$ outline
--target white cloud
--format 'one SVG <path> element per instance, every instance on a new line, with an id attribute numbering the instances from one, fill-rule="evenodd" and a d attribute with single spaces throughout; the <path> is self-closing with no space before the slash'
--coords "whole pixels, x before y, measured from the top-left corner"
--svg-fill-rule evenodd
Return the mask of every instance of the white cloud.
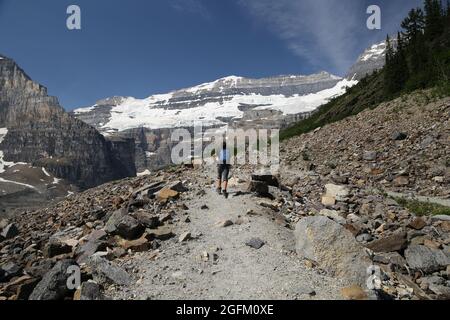
<path id="1" fill-rule="evenodd" d="M 305 0 L 301 1 L 283 0 L 239 0 L 240 5 L 250 12 L 250 14 L 260 22 L 265 24 L 269 29 L 287 43 L 288 48 L 297 55 L 317 67 L 324 66 L 324 61 L 339 72 L 344 73 L 346 68 L 354 61 L 353 53 L 358 40 L 354 31 L 366 27 L 365 20 L 366 9 L 362 2 L 349 0 Z"/>

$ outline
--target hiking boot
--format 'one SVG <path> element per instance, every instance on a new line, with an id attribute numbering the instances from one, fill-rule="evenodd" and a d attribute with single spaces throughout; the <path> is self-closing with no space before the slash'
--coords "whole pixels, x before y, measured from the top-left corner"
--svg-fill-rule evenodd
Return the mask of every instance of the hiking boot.
<path id="1" fill-rule="evenodd" d="M 222 189 L 220 188 L 216 188 L 216 190 L 219 195 L 222 194 Z"/>
<path id="2" fill-rule="evenodd" d="M 224 195 L 227 200 L 229 195 L 228 192 L 226 190 L 224 192 L 223 190 L 223 195 Z"/>

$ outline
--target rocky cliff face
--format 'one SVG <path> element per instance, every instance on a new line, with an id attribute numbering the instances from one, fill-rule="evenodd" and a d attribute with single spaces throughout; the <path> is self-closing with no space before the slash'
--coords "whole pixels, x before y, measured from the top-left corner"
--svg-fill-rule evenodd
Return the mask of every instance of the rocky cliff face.
<path id="1" fill-rule="evenodd" d="M 46 88 L 32 81 L 17 65 L 14 61 L 5 57 L 1 57 L 0 62 L 0 128 L 7 128 L 7 133 L 0 145 L 0 149 L 4 155 L 4 160 L 12 162 L 25 162 L 37 166 L 46 168 L 49 172 L 60 178 L 64 178 L 82 188 L 89 188 L 111 180 L 123 178 L 135 174 L 134 162 L 132 158 L 125 161 L 122 154 L 117 154 L 115 150 L 122 151 L 117 144 L 107 140 L 91 126 L 67 114 L 59 104 L 57 98 L 48 96 Z M 128 146 L 128 153 L 133 147 Z"/>

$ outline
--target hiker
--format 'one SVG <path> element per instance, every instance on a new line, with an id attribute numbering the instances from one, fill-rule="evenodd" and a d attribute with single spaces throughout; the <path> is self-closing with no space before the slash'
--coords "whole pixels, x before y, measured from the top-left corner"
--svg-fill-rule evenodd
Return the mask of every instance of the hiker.
<path id="1" fill-rule="evenodd" d="M 230 162 L 230 154 L 225 141 L 223 143 L 222 149 L 219 154 L 218 161 L 218 173 L 217 188 L 217 192 L 220 194 L 224 193 L 222 194 L 227 198 L 228 198 L 228 194 L 227 190 L 228 184 L 228 180 L 229 172 L 231 167 Z M 223 182 L 223 190 L 222 187 L 222 180 Z"/>

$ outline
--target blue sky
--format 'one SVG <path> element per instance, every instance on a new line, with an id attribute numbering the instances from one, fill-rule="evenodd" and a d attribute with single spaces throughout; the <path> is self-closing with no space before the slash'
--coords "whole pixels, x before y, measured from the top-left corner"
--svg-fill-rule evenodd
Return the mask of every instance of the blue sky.
<path id="1" fill-rule="evenodd" d="M 283 74 L 308 74 L 324 70 L 342 76 L 364 49 L 373 43 L 383 40 L 387 33 L 396 33 L 400 22 L 410 8 L 421 5 L 423 0 L 185 0 L 0 0 L 0 53 L 12 58 L 36 81 L 48 87 L 50 95 L 56 95 L 66 109 L 94 104 L 97 100 L 114 95 L 144 97 L 194 85 L 230 75 L 261 77 Z M 82 31 L 69 31 L 66 27 L 66 8 L 73 3 L 79 5 L 82 13 Z M 382 10 L 382 31 L 371 31 L 366 28 L 367 6 L 378 4 Z"/>

